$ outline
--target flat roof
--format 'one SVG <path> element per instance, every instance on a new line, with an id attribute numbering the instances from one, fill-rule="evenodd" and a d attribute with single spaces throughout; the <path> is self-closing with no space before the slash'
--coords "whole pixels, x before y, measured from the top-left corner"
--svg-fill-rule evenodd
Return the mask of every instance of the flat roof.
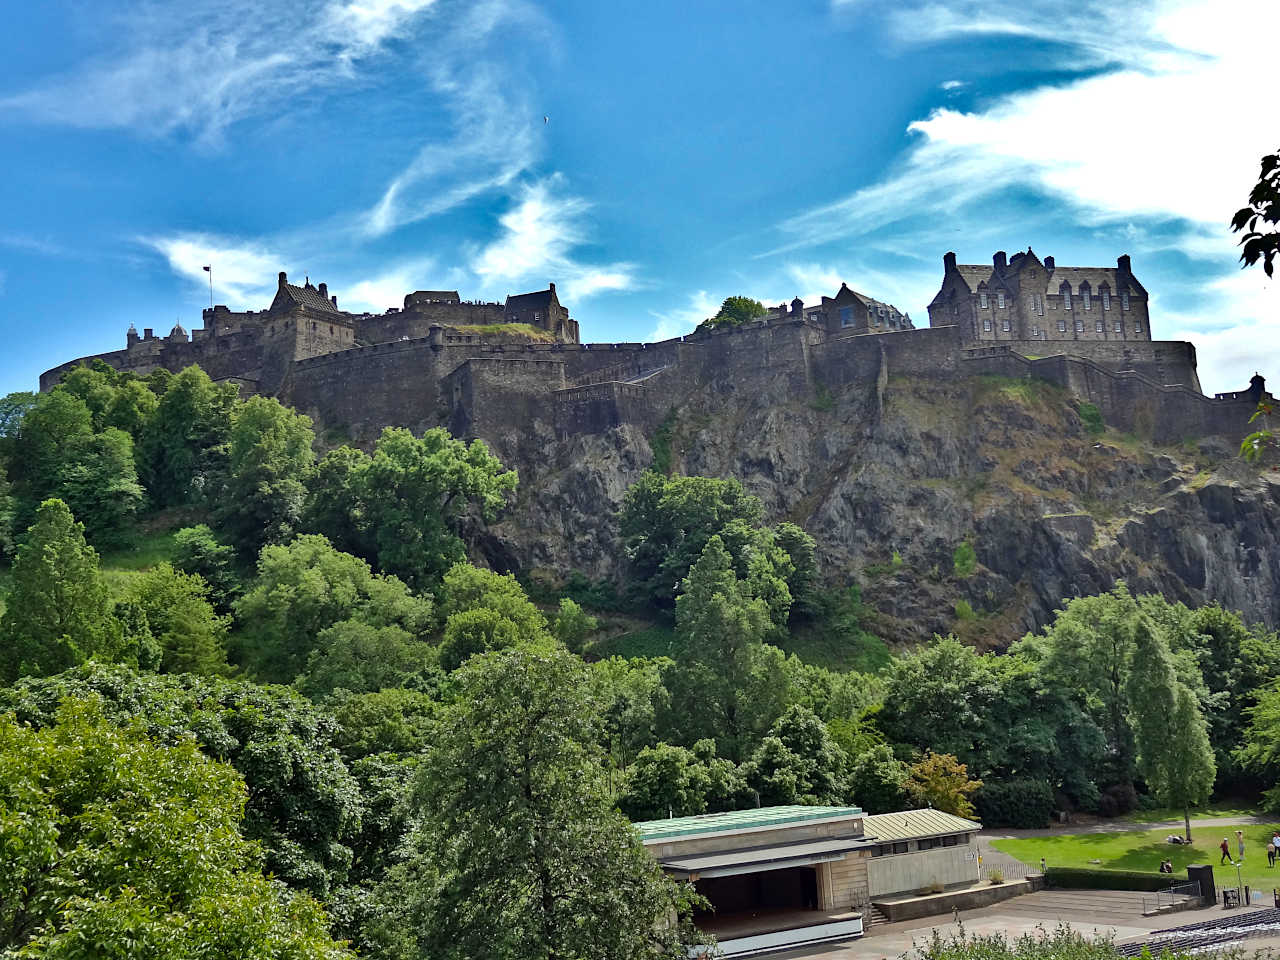
<path id="1" fill-rule="evenodd" d="M 981 831 L 981 823 L 930 808 L 866 816 L 863 822 L 865 834 L 876 836 L 882 842 L 887 842 L 929 838 L 938 836 Z"/>
<path id="2" fill-rule="evenodd" d="M 778 845 L 719 853 L 683 855 L 660 859 L 660 864 L 669 871 L 687 875 L 696 873 L 705 876 L 731 875 L 805 864 L 838 858 L 834 855 L 861 848 L 875 845 L 875 838 L 851 837 Z"/>
<path id="3" fill-rule="evenodd" d="M 854 806 L 812 806 L 789 805 L 740 810 L 684 817 L 638 822 L 633 824 L 643 841 L 732 832 L 821 821 L 861 817 L 863 813 L 861 808 Z"/>

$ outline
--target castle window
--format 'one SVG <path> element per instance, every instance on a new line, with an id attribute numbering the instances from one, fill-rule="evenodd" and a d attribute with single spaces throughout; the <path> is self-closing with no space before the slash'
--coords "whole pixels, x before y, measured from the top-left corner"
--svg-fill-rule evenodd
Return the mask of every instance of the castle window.
<path id="1" fill-rule="evenodd" d="M 1111 309 L 1111 304 L 1110 291 L 1105 289 L 1101 291 L 1103 311 Z"/>
<path id="2" fill-rule="evenodd" d="M 1083 308 L 1086 312 L 1091 310 L 1091 293 L 1089 289 L 1086 288 L 1082 290 Z"/>
<path id="3" fill-rule="evenodd" d="M 329 331 L 330 335 L 333 335 L 335 331 L 333 325 L 329 325 Z"/>
<path id="4" fill-rule="evenodd" d="M 1133 320 L 1133 329 L 1134 333 L 1141 333 L 1141 329 L 1142 325 L 1140 320 Z"/>
<path id="5" fill-rule="evenodd" d="M 997 293 L 997 305 L 999 309 L 1003 309 L 1006 307 L 1005 292 L 1006 291 L 1000 290 Z"/>
<path id="6" fill-rule="evenodd" d="M 1117 320 L 1114 323 L 1114 332 L 1118 334 L 1122 332 L 1122 325 L 1121 321 Z"/>
<path id="7" fill-rule="evenodd" d="M 1070 290 L 1069 288 L 1064 286 L 1062 293 L 1063 310 L 1072 310 L 1072 300 Z"/>
<path id="8" fill-rule="evenodd" d="M 979 294 L 979 305 L 981 309 L 987 309 L 989 306 L 989 299 L 986 291 L 981 291 Z"/>
<path id="9" fill-rule="evenodd" d="M 1075 331 L 1078 333 L 1083 332 L 1083 320 L 1078 318 L 1077 318 L 1075 322 Z"/>
<path id="10" fill-rule="evenodd" d="M 1002 327 L 1003 331 L 1008 332 L 1011 330 L 1011 323 L 1009 318 L 1005 317 L 1002 322 Z"/>
<path id="11" fill-rule="evenodd" d="M 853 307 L 840 307 L 840 324 L 842 328 L 854 325 L 853 312 Z"/>
<path id="12" fill-rule="evenodd" d="M 984 332 L 990 332 L 992 328 L 991 321 L 990 317 L 984 317 L 983 322 L 983 328 Z"/>
<path id="13" fill-rule="evenodd" d="M 1127 312 L 1130 308 L 1130 299 L 1128 293 L 1122 293 L 1122 310 Z"/>
<path id="14" fill-rule="evenodd" d="M 1065 318 L 1060 318 L 1058 321 L 1058 328 L 1059 332 L 1066 333 L 1066 322 Z"/>
<path id="15" fill-rule="evenodd" d="M 1095 321 L 1095 332 L 1100 333 L 1104 333 L 1104 325 L 1103 320 L 1099 319 Z"/>

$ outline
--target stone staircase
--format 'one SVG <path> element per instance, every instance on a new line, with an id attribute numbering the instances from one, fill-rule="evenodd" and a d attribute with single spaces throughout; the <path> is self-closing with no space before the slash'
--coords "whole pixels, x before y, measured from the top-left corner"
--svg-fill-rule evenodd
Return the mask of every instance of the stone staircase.
<path id="1" fill-rule="evenodd" d="M 863 905 L 859 908 L 862 914 L 864 930 L 864 935 L 871 932 L 875 927 L 890 923 L 889 918 L 883 914 L 874 904 L 868 903 Z"/>

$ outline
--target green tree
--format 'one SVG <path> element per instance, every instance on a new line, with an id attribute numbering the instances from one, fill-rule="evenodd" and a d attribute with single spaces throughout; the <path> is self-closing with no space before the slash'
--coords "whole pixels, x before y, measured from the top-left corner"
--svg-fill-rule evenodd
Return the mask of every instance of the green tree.
<path id="1" fill-rule="evenodd" d="M 626 772 L 625 788 L 618 798 L 618 806 L 632 821 L 639 821 L 692 815 L 736 809 L 754 804 L 757 798 L 748 785 L 740 769 L 730 761 L 716 756 L 714 742 L 706 739 L 696 742 L 692 749 L 660 743 L 641 751 Z"/>
<path id="2" fill-rule="evenodd" d="M 245 778 L 249 797 L 242 826 L 244 836 L 262 845 L 266 870 L 292 887 L 325 899 L 349 877 L 363 809 L 358 787 L 336 747 L 338 731 L 333 717 L 288 689 L 186 674 L 170 675 L 140 674 L 123 666 L 92 663 L 50 678 L 28 678 L 0 691 L 0 711 L 13 711 L 20 722 L 40 729 L 54 725 L 59 704 L 68 699 L 98 698 L 108 719 L 118 723 L 139 722 L 148 737 L 165 744 L 178 744 L 193 738 L 206 755 L 229 763 Z"/>
<path id="3" fill-rule="evenodd" d="M 67 459 L 61 466 L 54 491 L 84 523 L 88 540 L 100 546 L 114 546 L 126 542 L 133 529 L 137 512 L 146 497 L 137 476 L 132 439 L 127 433 L 111 426 L 102 432 L 77 439 L 66 446 Z"/>
<path id="4" fill-rule="evenodd" d="M 741 325 L 765 316 L 766 309 L 761 302 L 748 297 L 736 295 L 726 298 L 715 316 L 706 320 L 699 326 L 699 330 L 708 329 L 717 329 Z"/>
<path id="5" fill-rule="evenodd" d="M 441 958 L 594 958 L 685 957 L 681 927 L 668 922 L 673 915 L 688 915 L 689 896 L 665 876 L 606 794 L 599 750 L 600 718 L 585 665 L 565 651 L 538 646 L 489 653 L 473 658 L 459 671 L 455 698 L 442 711 L 438 732 L 425 756 L 415 797 L 420 818 L 416 877 L 394 891 L 419 920 L 410 935 L 417 954 Z"/>
<path id="6" fill-rule="evenodd" d="M 481 440 L 467 444 L 452 437 L 442 428 L 430 429 L 417 439 L 407 429 L 387 427 L 376 444 L 372 459 L 362 473 L 360 486 L 369 539 L 376 552 L 377 568 L 398 576 L 413 587 L 423 589 L 455 563 L 465 560 L 465 549 L 457 533 L 463 514 L 472 509 L 486 520 L 494 520 L 517 485 L 517 473 L 506 469 Z"/>
<path id="7" fill-rule="evenodd" d="M 258 850 L 239 833 L 246 796 L 244 783 L 232 768 L 203 756 L 190 739 L 168 746 L 156 743 L 135 727 L 121 728 L 106 722 L 97 704 L 71 701 L 61 708 L 53 724 L 38 731 L 0 714 L 0 815 L 5 841 L 0 848 L 0 951 L 19 951 L 21 956 L 66 960 L 137 957 L 180 960 L 194 956 L 331 960 L 351 955 L 328 937 L 325 915 L 309 896 L 285 895 L 259 872 Z"/>
<path id="8" fill-rule="evenodd" d="M 215 384 L 202 369 L 194 365 L 171 377 L 145 430 L 139 450 L 147 491 L 157 506 L 165 507 L 193 502 L 220 488 L 225 473 L 233 410 L 237 402 L 237 388 L 232 384 Z"/>
<path id="9" fill-rule="evenodd" d="M 938 754 L 930 751 L 910 767 L 910 774 L 907 786 L 908 793 L 920 804 L 963 817 L 973 817 L 974 809 L 971 799 L 973 795 L 982 785 L 982 781 L 970 779 L 966 765 L 959 762 L 955 756 L 948 754 Z"/>
<path id="10" fill-rule="evenodd" d="M 296 681 L 298 687 L 311 699 L 321 699 L 341 690 L 357 693 L 368 693 L 387 688 L 399 688 L 422 685 L 434 671 L 437 660 L 437 648 L 422 640 L 417 640 L 403 628 L 395 625 L 378 627 L 352 620 L 344 620 L 321 631 L 317 638 L 317 645 L 308 656 L 305 670 Z"/>
<path id="11" fill-rule="evenodd" d="M 287 542 L 299 529 L 307 491 L 304 481 L 314 461 L 312 424 L 310 419 L 286 408 L 273 398 L 255 397 L 236 406 L 233 412 L 230 436 L 228 474 L 225 489 L 217 510 L 219 525 L 244 556 L 255 557 L 265 544 Z"/>
<path id="12" fill-rule="evenodd" d="M 159 398 L 144 382 L 134 379 L 126 379 L 119 383 L 103 415 L 103 426 L 121 429 L 130 435 L 136 445 L 144 435 L 158 406 Z"/>
<path id="13" fill-rule="evenodd" d="M 13 490 L 18 502 L 17 525 L 23 530 L 33 522 L 36 509 L 42 501 L 53 496 L 64 474 L 66 465 L 73 461 L 72 451 L 78 449 L 93 436 L 92 415 L 83 400 L 65 391 L 54 391 L 38 396 L 24 412 L 16 435 L 11 435 L 8 463 Z"/>
<path id="14" fill-rule="evenodd" d="M 1262 157 L 1259 182 L 1252 188 L 1247 206 L 1237 211 L 1231 222 L 1233 232 L 1245 231 L 1240 241 L 1242 247 L 1241 260 L 1244 266 L 1250 266 L 1262 259 L 1265 275 L 1272 277 L 1275 257 L 1280 250 L 1280 151 Z"/>
<path id="15" fill-rule="evenodd" d="M 718 536 L 713 536 L 690 571 L 676 606 L 677 636 L 682 650 L 675 673 L 692 698 L 673 697 L 696 723 L 701 720 L 703 731 L 712 732 L 722 753 L 734 760 L 744 756 L 754 732 L 748 720 L 753 675 L 766 631 L 770 624 L 768 607 L 763 600 L 751 597 L 734 572 L 730 558 Z"/>
<path id="16" fill-rule="evenodd" d="M 592 664 L 603 712 L 605 745 L 611 762 L 616 768 L 631 764 L 642 749 L 656 744 L 659 718 L 670 711 L 671 701 L 670 694 L 664 682 L 664 672 L 673 665 L 669 659 L 627 659 L 616 656 Z"/>
<path id="17" fill-rule="evenodd" d="M 748 782 L 758 793 L 763 805 L 795 804 L 814 805 L 843 803 L 845 792 L 844 779 L 846 760 L 843 750 L 832 740 L 824 723 L 807 707 L 793 705 L 778 719 L 746 765 L 745 775 Z"/>
<path id="18" fill-rule="evenodd" d="M 209 587 L 200 577 L 176 571 L 170 564 L 162 562 L 139 576 L 131 583 L 124 596 L 124 602 L 133 604 L 149 637 L 157 642 L 160 654 L 159 670 L 170 673 L 193 673 L 212 676 L 227 672 L 226 639 L 231 619 L 218 616 L 208 599 Z"/>
<path id="19" fill-rule="evenodd" d="M 348 762 L 379 753 L 390 753 L 403 756 L 422 753 L 429 742 L 438 701 L 428 692 L 391 688 L 368 693 L 343 695 L 332 707 L 338 726 L 335 742 Z"/>
<path id="20" fill-rule="evenodd" d="M 879 744 L 852 756 L 848 769 L 848 789 L 850 802 L 856 803 L 870 814 L 899 812 L 907 806 L 910 795 L 908 790 L 910 767 L 895 757 L 891 748 L 885 744 Z"/>
<path id="21" fill-rule="evenodd" d="M 551 634 L 574 653 L 581 653 L 587 638 L 599 628 L 598 619 L 588 614 L 574 601 L 568 598 L 561 598 L 557 614 L 551 625 Z"/>
<path id="22" fill-rule="evenodd" d="M 182 572 L 201 577 L 209 587 L 209 600 L 220 614 L 231 613 L 234 602 L 241 592 L 240 578 L 236 569 L 234 548 L 219 541 L 211 529 L 203 523 L 193 527 L 182 528 L 175 533 L 173 565 Z"/>
<path id="23" fill-rule="evenodd" d="M 318 461 L 308 481 L 308 495 L 303 522 L 305 529 L 315 531 L 327 536 L 337 549 L 367 558 L 376 557 L 376 550 L 369 538 L 367 512 L 364 502 L 363 479 L 371 459 L 363 451 L 344 445 L 327 453 Z"/>
<path id="24" fill-rule="evenodd" d="M 3 675 L 8 682 L 24 675 L 48 675 L 94 658 L 112 660 L 123 655 L 119 625 L 112 615 L 110 597 L 100 574 L 97 553 L 85 542 L 84 530 L 62 501 L 54 499 L 41 504 L 24 546 L 20 547 L 12 571 L 12 587 L 0 625 L 5 641 L 3 648 Z"/>
<path id="25" fill-rule="evenodd" d="M 1187 842 L 1191 839 L 1190 808 L 1207 800 L 1214 782 L 1216 770 L 1206 724 L 1192 692 L 1177 679 L 1167 644 L 1149 620 L 1141 618 L 1135 631 L 1135 646 L 1128 686 L 1139 769 L 1152 793 L 1162 804 L 1183 808 Z"/>
<path id="26" fill-rule="evenodd" d="M 235 605 L 237 621 L 241 624 L 240 655 L 262 678 L 276 682 L 291 682 L 306 670 L 309 653 L 315 649 L 321 632 L 343 621 L 353 621 L 375 627 L 399 626 L 414 640 L 426 640 L 433 624 L 433 606 L 429 598 L 415 596 L 396 578 L 376 575 L 363 560 L 335 550 L 323 536 L 305 535 L 284 546 L 266 546 L 261 553 L 253 586 Z"/>
<path id="27" fill-rule="evenodd" d="M 455 669 L 469 657 L 479 652 L 508 648 L 521 641 L 545 640 L 549 636 L 546 620 L 513 576 L 500 574 L 458 562 L 446 572 L 439 590 L 440 613 L 446 618 L 440 650 L 440 666 L 447 671 Z"/>

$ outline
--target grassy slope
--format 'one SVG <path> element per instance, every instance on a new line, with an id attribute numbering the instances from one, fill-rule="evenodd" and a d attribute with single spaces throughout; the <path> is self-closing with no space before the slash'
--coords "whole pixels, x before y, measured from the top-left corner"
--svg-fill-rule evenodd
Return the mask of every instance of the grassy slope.
<path id="1" fill-rule="evenodd" d="M 1000 839 L 992 842 L 995 848 L 1029 864 L 1037 864 L 1042 856 L 1049 866 L 1156 873 L 1161 859 L 1170 858 L 1174 867 L 1174 880 L 1185 875 L 1186 865 L 1207 863 L 1214 866 L 1217 885 L 1235 885 L 1236 868 L 1220 864 L 1219 844 L 1225 835 L 1230 840 L 1232 855 L 1236 855 L 1235 828 L 1244 830 L 1246 853 L 1240 871 L 1243 881 L 1258 890 L 1280 886 L 1280 867 L 1268 867 L 1264 845 L 1279 825 L 1249 825 L 1241 827 L 1193 827 L 1191 846 L 1167 844 L 1164 839 L 1173 831 L 1166 829 L 1138 832 L 1058 835 L 1049 837 Z"/>
<path id="2" fill-rule="evenodd" d="M 507 336 L 518 338 L 523 338 L 537 342 L 554 343 L 555 338 L 554 334 L 530 324 L 516 323 L 503 323 L 499 324 L 473 325 L 459 325 L 451 328 L 465 334 Z"/>

